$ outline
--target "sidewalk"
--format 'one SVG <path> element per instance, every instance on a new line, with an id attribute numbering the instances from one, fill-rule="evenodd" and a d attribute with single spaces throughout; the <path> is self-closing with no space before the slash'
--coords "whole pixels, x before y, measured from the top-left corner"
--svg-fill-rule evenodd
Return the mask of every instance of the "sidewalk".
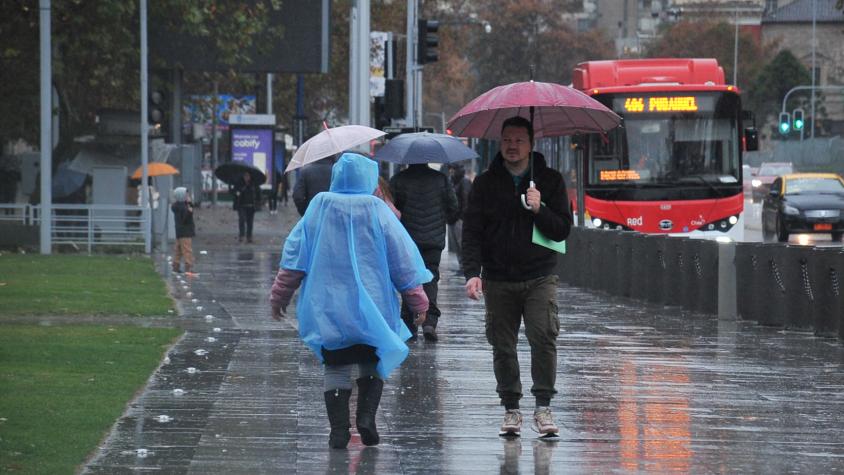
<path id="1" fill-rule="evenodd" d="M 836 340 L 783 332 L 744 322 L 719 322 L 716 318 L 590 293 L 562 285 L 558 291 L 562 331 L 559 338 L 558 395 L 551 403 L 563 432 L 558 442 L 538 441 L 525 423 L 522 440 L 508 441 L 496 437 L 503 413 L 496 396 L 491 351 L 484 337 L 483 305 L 466 299 L 453 256 L 444 253 L 439 299 L 442 312 L 439 343 L 411 342 L 409 360 L 387 381 L 377 420 L 383 444 L 365 449 L 354 431 L 348 451 L 327 449 L 328 424 L 323 405 L 321 367 L 299 340 L 293 319 L 279 323 L 270 319 L 267 295 L 276 269 L 284 235 L 298 218 L 291 204 L 274 217 L 263 211 L 256 216 L 255 245 L 236 244 L 237 216 L 231 209 L 197 210 L 198 235 L 194 244 L 199 277 L 190 281 L 167 275 L 184 314 L 177 321 L 187 332 L 118 423 L 85 473 L 131 473 L 138 472 L 243 474 L 266 473 L 593 473 L 597 472 L 770 473 L 828 473 L 844 471 L 844 347 Z M 526 394 L 530 386 L 529 348 L 522 334 L 519 355 Z M 533 398 L 525 397 L 522 406 L 528 416 L 533 409 Z"/>

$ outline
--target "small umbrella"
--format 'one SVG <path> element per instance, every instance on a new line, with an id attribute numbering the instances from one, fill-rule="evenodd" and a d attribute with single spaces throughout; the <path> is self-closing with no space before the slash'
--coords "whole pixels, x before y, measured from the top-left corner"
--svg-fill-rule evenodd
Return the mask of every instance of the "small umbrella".
<path id="1" fill-rule="evenodd" d="M 459 139 L 449 135 L 421 132 L 415 133 L 402 134 L 389 141 L 386 145 L 376 152 L 374 159 L 402 164 L 441 163 L 445 164 L 477 158 L 478 154 L 468 147 Z"/>
<path id="2" fill-rule="evenodd" d="M 286 169 L 285 173 L 321 159 L 343 152 L 356 146 L 378 138 L 386 134 L 385 132 L 369 127 L 357 125 L 348 125 L 325 129 L 302 144 L 292 157 Z"/>
<path id="3" fill-rule="evenodd" d="M 150 162 L 148 165 L 148 175 L 149 177 L 173 175 L 181 173 L 176 168 L 169 164 L 162 162 Z M 131 176 L 132 179 L 142 179 L 142 167 L 138 167 Z"/>
<path id="4" fill-rule="evenodd" d="M 259 169 L 243 162 L 239 161 L 223 163 L 215 169 L 215 176 L 222 181 L 230 185 L 234 185 L 241 179 L 244 174 L 248 172 L 251 176 L 252 181 L 257 185 L 263 184 L 266 180 L 266 175 Z"/>
<path id="5" fill-rule="evenodd" d="M 517 115 L 529 119 L 533 127 L 535 138 L 571 135 L 583 133 L 605 133 L 621 124 L 621 118 L 605 106 L 589 96 L 573 88 L 553 83 L 536 82 L 532 80 L 495 87 L 475 98 L 454 115 L 448 122 L 448 126 L 456 135 L 500 140 L 501 126 L 506 119 Z M 531 153 L 530 166 L 531 187 L 533 185 L 533 156 Z M 528 208 L 523 194 L 522 201 L 524 206 Z"/>

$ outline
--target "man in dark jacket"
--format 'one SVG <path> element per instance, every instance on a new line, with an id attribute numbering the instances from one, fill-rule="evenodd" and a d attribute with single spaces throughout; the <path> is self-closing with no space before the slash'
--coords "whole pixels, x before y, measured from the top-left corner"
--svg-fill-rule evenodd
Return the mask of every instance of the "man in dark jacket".
<path id="1" fill-rule="evenodd" d="M 562 241 L 568 236 L 572 222 L 564 181 L 558 172 L 547 167 L 544 158 L 533 151 L 533 180 L 535 187 L 531 186 L 530 165 L 533 137 L 532 124 L 524 118 L 514 116 L 503 123 L 501 138 L 501 149 L 488 170 L 474 180 L 464 218 L 463 239 L 463 262 L 467 295 L 476 300 L 485 294 L 486 316 L 486 336 L 492 346 L 497 390 L 506 414 L 499 434 L 507 436 L 520 434 L 522 419 L 519 404 L 522 392 L 516 346 L 522 319 L 531 349 L 532 393 L 537 400 L 534 415 L 535 430 L 543 436 L 555 435 L 559 432 L 550 409 L 550 400 L 555 393 L 556 361 L 556 338 L 559 332 L 559 322 L 555 295 L 558 279 L 554 272 L 557 260 L 555 251 L 532 243 L 534 228 L 551 240 Z M 525 195 L 530 209 L 524 208 L 519 195 Z"/>
<path id="2" fill-rule="evenodd" d="M 293 198 L 295 204 L 300 215 L 304 215 L 309 204 L 316 194 L 329 190 L 334 162 L 334 157 L 328 157 L 304 166 L 301 170 L 294 185 Z"/>
<path id="3" fill-rule="evenodd" d="M 463 215 L 468 204 L 468 197 L 471 190 L 471 182 L 465 175 L 465 169 L 462 165 L 456 164 L 450 167 L 450 178 L 458 203 L 458 207 L 457 220 L 448 226 L 449 240 L 449 249 L 457 255 L 458 263 L 460 266 L 459 274 L 463 274 L 462 261 L 462 237 Z"/>
<path id="4" fill-rule="evenodd" d="M 437 300 L 440 258 L 445 245 L 446 224 L 455 222 L 457 215 L 457 199 L 447 177 L 442 173 L 431 168 L 426 164 L 414 164 L 394 176 L 389 183 L 397 209 L 401 212 L 401 221 L 418 247 L 428 270 L 434 275 L 433 281 L 422 285 L 430 303 L 423 329 L 423 335 L 427 341 L 437 341 L 436 327 L 441 313 L 436 304 Z M 417 325 L 413 323 L 414 315 L 403 302 L 402 309 L 402 318 L 416 339 Z"/>
<path id="5" fill-rule="evenodd" d="M 261 193 L 260 186 L 256 184 L 252 180 L 252 175 L 248 172 L 244 172 L 243 176 L 234 187 L 234 204 L 235 208 L 238 212 L 239 232 L 238 242 L 242 242 L 245 237 L 250 244 L 254 241 L 252 237 L 255 212 L 260 208 L 261 198 Z"/>

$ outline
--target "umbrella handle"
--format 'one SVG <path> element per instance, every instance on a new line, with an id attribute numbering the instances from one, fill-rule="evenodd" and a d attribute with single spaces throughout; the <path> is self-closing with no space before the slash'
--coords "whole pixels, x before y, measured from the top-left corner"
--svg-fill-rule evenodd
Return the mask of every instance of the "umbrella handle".
<path id="1" fill-rule="evenodd" d="M 531 206 L 527 204 L 526 199 L 526 195 L 522 193 L 521 197 L 521 201 L 523 206 L 526 210 L 532 210 Z M 535 183 L 532 179 L 530 182 L 530 188 L 535 188 Z"/>

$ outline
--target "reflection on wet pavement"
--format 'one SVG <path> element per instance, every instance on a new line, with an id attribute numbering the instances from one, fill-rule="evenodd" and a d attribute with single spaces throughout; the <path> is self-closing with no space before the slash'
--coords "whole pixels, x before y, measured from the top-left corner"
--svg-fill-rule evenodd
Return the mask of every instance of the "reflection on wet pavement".
<path id="1" fill-rule="evenodd" d="M 483 305 L 466 300 L 453 256 L 444 253 L 440 300 L 442 314 L 439 343 L 410 342 L 411 356 L 387 383 L 377 421 L 382 433 L 381 446 L 365 448 L 354 430 L 348 451 L 327 449 L 328 424 L 322 401 L 322 373 L 318 363 L 300 342 L 293 321 L 271 321 L 266 297 L 279 256 L 278 242 L 244 249 L 210 241 L 194 247 L 209 250 L 198 263 L 199 279 L 167 277 L 184 313 L 178 320 L 187 335 L 168 353 L 169 361 L 155 373 L 144 393 L 133 402 L 95 458 L 86 466 L 86 473 L 161 471 L 168 473 L 537 473 L 677 472 L 686 473 L 829 473 L 844 470 L 844 347 L 837 341 L 737 322 L 595 294 L 562 285 L 557 292 L 563 327 L 559 338 L 557 395 L 551 404 L 562 432 L 558 442 L 538 440 L 529 427 L 534 401 L 526 396 L 521 407 L 526 416 L 521 439 L 505 440 L 496 436 L 504 412 L 496 399 L 491 352 L 483 333 Z M 519 355 L 525 386 L 530 387 L 529 347 L 522 333 Z"/>

